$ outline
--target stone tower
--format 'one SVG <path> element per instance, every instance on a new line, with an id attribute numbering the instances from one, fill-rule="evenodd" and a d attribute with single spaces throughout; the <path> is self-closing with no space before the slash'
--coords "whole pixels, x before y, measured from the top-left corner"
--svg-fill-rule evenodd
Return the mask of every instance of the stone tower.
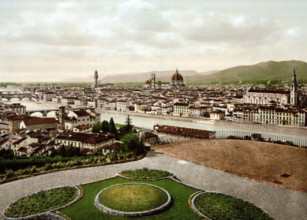
<path id="1" fill-rule="evenodd" d="M 60 106 L 59 109 L 59 117 L 60 129 L 65 130 L 65 106 Z"/>
<path id="2" fill-rule="evenodd" d="M 296 77 L 295 69 L 294 69 L 292 74 L 292 78 L 290 88 L 290 104 L 294 106 L 298 105 L 298 98 L 297 91 L 298 87 Z"/>
<path id="3" fill-rule="evenodd" d="M 155 74 L 153 74 L 155 73 L 151 74 L 151 88 L 155 89 L 156 85 L 155 81 L 156 79 L 155 78 Z"/>
<path id="4" fill-rule="evenodd" d="M 95 84 L 94 82 L 94 87 L 95 89 L 98 85 L 98 72 L 99 71 L 95 70 L 94 76 Z"/>

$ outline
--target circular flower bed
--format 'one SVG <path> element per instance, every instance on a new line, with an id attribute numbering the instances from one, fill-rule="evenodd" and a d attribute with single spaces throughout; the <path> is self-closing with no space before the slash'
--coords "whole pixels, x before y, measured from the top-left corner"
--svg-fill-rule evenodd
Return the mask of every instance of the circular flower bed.
<path id="1" fill-rule="evenodd" d="M 161 170 L 157 170 L 153 169 L 143 168 L 144 169 L 128 170 L 122 171 L 119 175 L 122 177 L 127 178 L 141 180 L 154 180 L 161 179 L 173 176 L 174 175 L 166 171 Z"/>
<path id="2" fill-rule="evenodd" d="M 73 186 L 67 186 L 65 187 L 57 188 L 39 192 L 26 197 L 20 199 L 10 205 L 5 211 L 5 216 L 10 217 L 23 217 L 36 214 L 41 213 L 48 211 L 53 210 L 66 204 L 74 200 L 78 195 L 78 190 Z"/>
<path id="3" fill-rule="evenodd" d="M 109 187 L 99 192 L 99 193 L 96 197 L 95 202 L 96 206 L 105 212 L 116 215 L 127 216 L 139 216 L 153 214 L 161 211 L 165 209 L 170 205 L 171 201 L 171 197 L 169 193 L 165 190 L 161 188 L 154 185 L 147 184 L 141 183 L 129 183 L 125 184 L 120 184 Z"/>
<path id="4" fill-rule="evenodd" d="M 222 219 L 236 219 L 247 220 L 251 219 L 268 220 L 273 220 L 270 216 L 262 210 L 252 204 L 237 198 L 218 193 L 203 192 L 193 196 L 191 201 L 193 209 L 200 215 L 205 218 L 209 218 L 213 220 Z"/>

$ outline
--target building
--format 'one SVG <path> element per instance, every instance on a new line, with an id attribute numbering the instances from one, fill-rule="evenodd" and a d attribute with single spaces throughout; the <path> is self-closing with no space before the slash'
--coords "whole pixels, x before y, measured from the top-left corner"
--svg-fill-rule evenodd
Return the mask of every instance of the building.
<path id="1" fill-rule="evenodd" d="M 99 71 L 95 70 L 94 75 L 94 84 L 92 86 L 93 90 L 94 88 L 96 92 L 101 93 L 102 90 L 107 89 L 113 88 L 115 87 L 114 84 L 109 83 L 105 84 L 99 84 L 98 77 L 99 79 L 98 72 Z"/>
<path id="2" fill-rule="evenodd" d="M 91 150 L 96 151 L 104 147 L 112 144 L 115 143 L 115 136 L 110 134 L 97 134 L 77 133 L 71 133 L 73 134 L 65 135 L 61 135 L 56 138 L 56 144 L 61 144 L 64 146 L 76 147 L 81 148 L 85 148 Z"/>
<path id="3" fill-rule="evenodd" d="M 292 74 L 292 78 L 290 88 L 289 90 L 281 90 L 265 89 L 249 88 L 246 93 L 243 97 L 243 103 L 252 104 L 268 105 L 273 104 L 279 104 L 296 106 L 300 103 L 298 103 L 299 99 L 298 94 L 298 87 L 297 83 L 295 69 Z"/>
<path id="4" fill-rule="evenodd" d="M 243 103 L 246 104 L 255 104 L 268 105 L 277 103 L 286 105 L 289 104 L 289 91 L 283 90 L 262 89 L 257 89 L 251 88 L 247 90 L 247 94 L 243 96 Z"/>
<path id="5" fill-rule="evenodd" d="M 173 88 L 181 88 L 185 87 L 182 75 L 178 72 L 178 69 L 176 69 L 176 71 L 172 76 L 170 83 L 170 87 Z"/>
<path id="6" fill-rule="evenodd" d="M 297 89 L 298 87 L 297 83 L 295 70 L 294 69 L 292 76 L 292 78 L 290 88 L 290 104 L 293 106 L 297 106 L 298 104 L 298 93 Z"/>
<path id="7" fill-rule="evenodd" d="M 128 104 L 126 100 L 117 100 L 116 105 L 116 110 L 119 111 L 127 111 L 128 109 Z"/>
<path id="8" fill-rule="evenodd" d="M 22 121 L 28 119 L 33 118 L 33 117 L 25 115 L 10 115 L 12 116 L 8 116 L 7 121 L 8 119 L 9 133 L 12 134 L 16 132 L 16 131 L 20 130 L 20 125 Z"/>
<path id="9" fill-rule="evenodd" d="M 154 73 L 152 74 L 151 75 L 151 88 L 154 89 L 156 88 L 156 77 Z"/>
<path id="10" fill-rule="evenodd" d="M 97 119 L 93 112 L 93 114 L 88 113 L 86 110 L 80 109 L 81 110 L 77 110 L 69 111 L 66 117 L 65 118 L 65 129 L 67 130 L 71 130 L 74 128 L 72 127 L 77 127 L 81 125 L 84 125 L 92 127 L 99 119 L 99 116 Z"/>
<path id="11" fill-rule="evenodd" d="M 95 70 L 94 75 L 94 88 L 97 88 L 98 86 L 98 72 L 99 71 Z"/>
<path id="12" fill-rule="evenodd" d="M 213 110 L 215 111 L 211 111 L 210 114 L 210 119 L 219 120 L 223 120 L 225 115 L 224 111 L 218 110 Z"/>
<path id="13" fill-rule="evenodd" d="M 259 109 L 259 123 L 266 124 L 286 125 L 287 126 L 295 126 L 299 127 L 306 126 L 306 113 L 304 110 L 300 110 L 289 108 L 291 109 L 286 109 L 278 108 L 274 106 L 260 106 Z"/>
<path id="14" fill-rule="evenodd" d="M 5 138 L 0 139 L 0 151 L 2 149 L 6 149 L 6 150 L 10 149 L 10 144 L 11 146 L 9 137 L 5 137 Z"/>
<path id="15" fill-rule="evenodd" d="M 54 97 L 55 99 L 57 96 L 57 94 L 53 92 L 47 91 L 49 92 L 44 92 L 43 95 L 43 100 L 46 101 L 52 101 Z"/>
<path id="16" fill-rule="evenodd" d="M 17 114 L 22 115 L 26 114 L 26 108 L 25 106 L 20 104 L 21 103 L 15 103 L 11 104 L 5 105 L 5 107 L 7 111 L 11 111 L 17 113 Z"/>
<path id="17" fill-rule="evenodd" d="M 34 117 L 36 118 L 24 119 L 20 124 L 20 129 L 34 130 L 37 129 L 56 129 L 60 126 L 59 125 L 58 121 L 54 118 L 42 118 Z"/>
<path id="18" fill-rule="evenodd" d="M 182 103 L 178 102 L 174 104 L 173 107 L 173 116 L 186 117 L 190 116 L 189 115 L 189 107 L 188 109 L 189 104 L 187 103 Z"/>
<path id="19" fill-rule="evenodd" d="M 191 106 L 188 108 L 189 112 L 189 117 L 197 117 L 195 118 L 202 117 L 209 117 L 210 113 L 212 109 L 212 107 L 210 106 Z"/>

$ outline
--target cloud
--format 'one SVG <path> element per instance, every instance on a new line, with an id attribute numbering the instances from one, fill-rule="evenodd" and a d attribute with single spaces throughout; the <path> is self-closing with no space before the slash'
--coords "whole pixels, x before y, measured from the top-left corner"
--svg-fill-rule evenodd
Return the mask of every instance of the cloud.
<path id="1" fill-rule="evenodd" d="M 84 74 L 96 69 L 106 72 L 118 72 L 149 71 L 153 69 L 171 69 L 177 67 L 202 71 L 213 69 L 218 69 L 241 64 L 250 64 L 265 60 L 292 59 L 306 60 L 306 24 L 302 21 L 306 20 L 306 14 L 298 6 L 279 3 L 271 6 L 275 7 L 274 12 L 264 6 L 264 2 L 238 4 L 234 0 L 229 2 L 193 0 L 189 1 L 173 0 L 166 1 L 158 0 L 153 1 L 145 0 L 120 0 L 114 1 L 92 0 L 90 4 L 87 0 L 56 0 L 48 2 L 31 0 L 27 1 L 3 0 L 0 4 L 0 80 L 12 80 L 9 75 L 16 74 L 23 75 L 25 80 L 29 76 L 44 74 L 42 78 L 62 77 L 70 78 L 69 75 Z M 290 10 L 295 11 L 292 15 L 288 16 Z"/>

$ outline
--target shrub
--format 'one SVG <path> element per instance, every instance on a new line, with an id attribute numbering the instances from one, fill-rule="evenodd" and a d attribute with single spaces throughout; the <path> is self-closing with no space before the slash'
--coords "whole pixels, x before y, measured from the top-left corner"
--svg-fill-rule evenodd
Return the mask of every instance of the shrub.
<path id="1" fill-rule="evenodd" d="M 10 169 L 8 170 L 6 170 L 4 175 L 4 179 L 8 179 L 14 177 L 15 175 L 15 171 L 14 171 Z"/>
<path id="2" fill-rule="evenodd" d="M 46 171 L 51 170 L 52 169 L 52 165 L 49 163 L 48 163 L 44 166 Z"/>
<path id="3" fill-rule="evenodd" d="M 28 173 L 32 174 L 37 172 L 37 167 L 36 166 L 32 166 L 30 169 L 30 172 Z"/>

